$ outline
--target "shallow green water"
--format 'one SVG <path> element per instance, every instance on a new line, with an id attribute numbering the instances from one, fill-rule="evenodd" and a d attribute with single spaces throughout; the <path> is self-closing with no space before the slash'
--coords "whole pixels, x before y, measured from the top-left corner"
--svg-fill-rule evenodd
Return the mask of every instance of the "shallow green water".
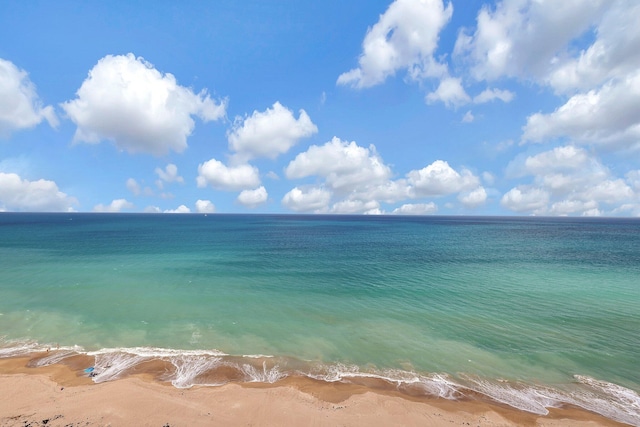
<path id="1" fill-rule="evenodd" d="M 562 387 L 576 382 L 575 374 L 640 391 L 640 221 L 628 219 L 552 219 L 518 218 L 400 217 L 71 214 L 4 214 L 0 214 L 0 332 L 6 349 L 28 341 L 81 346 L 85 351 L 140 347 L 191 350 L 215 350 L 231 355 L 270 355 L 372 372 L 397 370 L 427 375 L 445 373 L 458 380 L 495 381 Z"/>

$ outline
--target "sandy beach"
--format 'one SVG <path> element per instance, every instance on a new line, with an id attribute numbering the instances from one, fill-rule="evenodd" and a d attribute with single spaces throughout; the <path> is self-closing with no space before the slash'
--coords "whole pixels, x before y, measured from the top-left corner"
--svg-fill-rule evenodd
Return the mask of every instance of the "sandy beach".
<path id="1" fill-rule="evenodd" d="M 472 399 L 460 401 L 407 396 L 399 393 L 372 390 L 362 386 L 328 383 L 299 378 L 288 378 L 273 385 L 257 384 L 230 384 L 218 387 L 195 387 L 188 389 L 180 389 L 155 381 L 147 375 L 136 375 L 110 382 L 95 384 L 80 371 L 61 364 L 38 368 L 27 367 L 28 358 L 0 359 L 0 426 L 9 426 L 189 426 L 388 426 L 392 425 L 419 426 L 619 426 L 623 425 L 589 412 L 574 408 L 552 409 L 549 415 L 543 417 L 514 410 L 508 407 Z"/>

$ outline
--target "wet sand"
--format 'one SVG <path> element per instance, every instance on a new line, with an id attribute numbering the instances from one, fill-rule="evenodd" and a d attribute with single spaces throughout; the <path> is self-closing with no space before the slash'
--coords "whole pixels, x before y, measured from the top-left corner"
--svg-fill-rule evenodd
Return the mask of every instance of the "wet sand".
<path id="1" fill-rule="evenodd" d="M 273 384 L 229 384 L 218 387 L 193 387 L 189 389 L 179 389 L 157 381 L 150 375 L 140 374 L 109 382 L 94 384 L 80 369 L 84 359 L 38 368 L 28 367 L 29 358 L 0 359 L 0 426 L 159 426 L 396 426 L 620 426 L 624 425 L 577 408 L 551 409 L 548 416 L 539 416 L 471 397 L 462 401 L 410 396 L 396 392 L 375 390 L 361 385 L 330 383 L 303 378 L 290 377 Z"/>

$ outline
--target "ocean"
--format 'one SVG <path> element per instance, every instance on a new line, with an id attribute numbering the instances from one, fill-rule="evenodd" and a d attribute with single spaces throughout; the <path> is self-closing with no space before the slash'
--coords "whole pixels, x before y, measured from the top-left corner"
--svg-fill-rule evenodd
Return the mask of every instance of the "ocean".
<path id="1" fill-rule="evenodd" d="M 10 357 L 51 350 L 33 364 L 59 363 L 78 354 L 90 355 L 96 362 L 87 370 L 96 382 L 109 381 L 141 369 L 147 361 L 161 361 L 171 368 L 158 377 L 179 387 L 223 384 L 229 382 L 276 382 L 287 376 L 304 376 L 325 381 L 343 381 L 456 400 L 471 392 L 525 411 L 546 415 L 550 407 L 572 404 L 619 421 L 640 426 L 640 220 L 606 218 L 333 216 L 313 215 L 86 214 L 0 213 L 0 357 Z"/>

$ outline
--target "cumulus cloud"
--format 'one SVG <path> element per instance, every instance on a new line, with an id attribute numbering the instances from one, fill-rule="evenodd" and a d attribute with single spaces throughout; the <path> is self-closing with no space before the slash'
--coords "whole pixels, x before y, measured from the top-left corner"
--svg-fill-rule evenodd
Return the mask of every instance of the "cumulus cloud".
<path id="1" fill-rule="evenodd" d="M 315 187 L 304 187 L 302 188 L 296 187 L 286 193 L 282 200 L 282 204 L 289 209 L 298 212 L 316 212 L 314 213 L 326 212 L 332 196 L 331 192 L 323 188 Z"/>
<path id="2" fill-rule="evenodd" d="M 188 207 L 184 205 L 181 205 L 175 209 L 164 210 L 163 213 L 178 214 L 191 213 L 191 211 Z"/>
<path id="3" fill-rule="evenodd" d="M 482 180 L 488 185 L 493 185 L 495 182 L 495 176 L 490 172 L 486 171 L 482 173 Z"/>
<path id="4" fill-rule="evenodd" d="M 467 190 L 471 190 L 479 185 L 479 179 L 468 170 L 464 169 L 460 173 L 450 167 L 446 161 L 436 160 L 431 164 L 419 170 L 410 171 L 407 175 L 407 180 L 415 192 L 419 196 L 441 196 L 456 193 Z"/>
<path id="5" fill-rule="evenodd" d="M 462 86 L 460 78 L 446 77 L 441 80 L 437 89 L 426 96 L 426 102 L 429 104 L 439 101 L 444 103 L 446 107 L 455 108 L 468 103 L 472 100 L 471 99 Z"/>
<path id="6" fill-rule="evenodd" d="M 103 213 L 108 212 L 112 213 L 116 212 L 120 212 L 124 209 L 130 209 L 134 208 L 134 204 L 130 202 L 125 199 L 115 199 L 108 205 L 100 204 L 96 205 L 93 209 L 94 212 L 101 212 Z"/>
<path id="7" fill-rule="evenodd" d="M 244 205 L 245 207 L 254 208 L 262 204 L 267 201 L 268 194 L 264 186 L 259 186 L 261 187 L 251 190 L 244 190 L 238 195 L 237 200 L 240 204 Z"/>
<path id="8" fill-rule="evenodd" d="M 332 189 L 339 192 L 350 192 L 363 185 L 372 185 L 381 184 L 388 180 L 391 175 L 391 169 L 384 164 L 373 145 L 368 148 L 359 146 L 354 142 L 343 141 L 335 137 L 328 142 L 321 146 L 313 145 L 306 151 L 297 155 L 295 159 L 291 161 L 284 171 L 288 179 L 302 178 L 310 176 L 318 176 L 324 178 L 328 186 Z"/>
<path id="9" fill-rule="evenodd" d="M 480 104 L 490 102 L 498 99 L 506 103 L 508 103 L 514 99 L 515 95 L 513 92 L 506 90 L 486 88 L 483 92 L 473 98 L 473 102 L 476 104 Z"/>
<path id="10" fill-rule="evenodd" d="M 208 200 L 204 200 L 198 199 L 195 204 L 197 214 L 198 213 L 215 213 L 215 207 L 213 203 Z"/>
<path id="11" fill-rule="evenodd" d="M 555 172 L 579 169 L 587 165 L 590 159 L 588 154 L 584 149 L 570 145 L 557 147 L 551 150 L 532 156 L 527 157 L 524 163 L 524 172 L 531 174 L 546 174 Z"/>
<path id="12" fill-rule="evenodd" d="M 636 71 L 623 80 L 606 83 L 602 88 L 573 96 L 564 104 L 549 114 L 537 113 L 529 116 L 523 130 L 523 141 L 540 142 L 545 142 L 550 139 L 561 137 L 567 137 L 577 142 L 634 149 L 640 148 L 640 71 Z"/>
<path id="13" fill-rule="evenodd" d="M 281 154 L 285 153 L 301 139 L 312 135 L 318 131 L 317 127 L 304 110 L 300 110 L 298 119 L 294 118 L 293 112 L 276 101 L 272 107 L 263 112 L 254 111 L 252 115 L 243 119 L 237 118 L 232 128 L 227 135 L 230 149 L 236 152 L 236 156 L 245 161 L 260 157 L 274 158 Z"/>
<path id="14" fill-rule="evenodd" d="M 205 122 L 218 119 L 224 116 L 226 107 L 225 102 L 216 102 L 204 91 L 196 94 L 190 89 L 179 85 L 173 75 L 168 73 L 164 74 L 157 70 L 147 61 L 130 53 L 126 55 L 108 55 L 98 61 L 78 90 L 76 99 L 66 102 L 61 105 L 69 117 L 77 126 L 74 141 L 94 144 L 104 140 L 112 140 L 119 149 L 132 153 L 148 153 L 156 155 L 164 155 L 170 151 L 181 152 L 187 148 L 187 138 L 192 132 L 195 125 L 192 116 L 196 115 Z"/>
<path id="15" fill-rule="evenodd" d="M 254 188 L 260 185 L 260 181 L 258 169 L 253 166 L 247 164 L 243 164 L 234 166 L 227 166 L 215 159 L 212 159 L 199 165 L 198 172 L 197 183 L 198 187 L 205 187 L 209 185 L 216 189 L 234 191 Z"/>
<path id="16" fill-rule="evenodd" d="M 184 183 L 184 178 L 178 174 L 178 170 L 176 164 L 168 164 L 164 170 L 160 168 L 156 168 L 155 171 L 159 178 L 156 182 L 157 187 L 162 190 L 164 187 L 164 183 L 170 183 L 175 182 Z"/>
<path id="17" fill-rule="evenodd" d="M 470 123 L 474 121 L 475 119 L 475 117 L 471 111 L 469 109 L 464 115 L 461 121 L 463 122 L 461 123 Z"/>
<path id="18" fill-rule="evenodd" d="M 622 1 L 605 2 L 606 8 L 603 12 L 595 30 L 595 40 L 588 48 L 580 51 L 578 55 L 559 61 L 558 65 L 547 78 L 547 82 L 558 92 L 564 93 L 576 90 L 587 90 L 604 82 L 613 79 L 625 78 L 627 75 L 635 73 L 640 67 L 640 28 L 637 24 L 640 20 L 640 5 L 634 2 Z M 592 8 L 592 5 L 582 3 L 582 7 Z"/>
<path id="19" fill-rule="evenodd" d="M 410 171 L 405 178 L 393 179 L 392 169 L 384 163 L 373 145 L 368 148 L 360 146 L 355 142 L 348 142 L 335 138 L 321 146 L 313 145 L 305 152 L 299 154 L 285 169 L 285 176 L 290 179 L 299 179 L 313 176 L 319 178 L 319 182 L 315 186 L 295 189 L 288 195 L 286 206 L 298 207 L 297 201 L 322 201 L 308 209 L 298 208 L 298 210 L 340 213 L 383 213 L 380 203 L 395 203 L 412 199 L 446 196 L 459 193 L 459 199 L 466 208 L 473 208 L 485 202 L 487 196 L 477 177 L 464 168 L 459 172 L 450 167 L 447 162 L 439 160 L 420 170 Z"/>
<path id="20" fill-rule="evenodd" d="M 461 193 L 459 194 L 458 199 L 465 207 L 470 208 L 475 208 L 485 203 L 487 198 L 487 194 L 485 189 L 481 185 L 479 187 L 469 192 Z"/>
<path id="21" fill-rule="evenodd" d="M 126 185 L 127 189 L 137 196 L 141 193 L 141 188 L 139 184 L 135 179 L 131 178 L 130 178 L 126 181 Z"/>
<path id="22" fill-rule="evenodd" d="M 625 201 L 631 199 L 634 195 L 633 191 L 623 179 L 609 179 L 584 189 L 580 196 L 583 200 L 594 201 L 611 204 Z"/>
<path id="23" fill-rule="evenodd" d="M 485 6 L 478 12 L 476 29 L 467 29 L 460 32 L 454 51 L 454 57 L 470 67 L 471 75 L 478 80 L 495 80 L 506 76 L 531 81 L 551 87 L 557 95 L 563 95 L 563 104 L 550 113 L 540 112 L 530 115 L 523 130 L 522 142 L 545 142 L 559 138 L 609 149 L 634 150 L 640 148 L 640 41 L 640 4 L 622 0 L 595 0 L 587 2 L 576 0 L 557 2 L 526 0 L 503 0 L 492 6 Z M 498 98 L 507 102 L 513 95 L 507 92 L 488 89 L 474 98 L 474 102 L 485 102 Z"/>
<path id="24" fill-rule="evenodd" d="M 576 200 L 562 200 L 552 204 L 549 210 L 549 214 L 557 216 L 565 216 L 577 213 L 590 216 L 600 216 L 600 212 L 598 208 L 598 203 L 593 200 L 588 201 Z"/>
<path id="25" fill-rule="evenodd" d="M 438 209 L 436 204 L 432 202 L 427 203 L 415 204 L 404 204 L 398 208 L 394 209 L 392 213 L 398 215 L 427 215 L 436 213 Z"/>
<path id="26" fill-rule="evenodd" d="M 474 31 L 466 30 L 460 32 L 454 50 L 454 56 L 466 61 L 471 68 L 471 74 L 478 80 L 494 80 L 504 76 L 543 81 L 556 68 L 562 58 L 569 56 L 569 43 L 581 35 L 597 22 L 611 2 L 604 0 L 597 0 L 586 2 L 579 0 L 567 0 L 560 2 L 525 0 L 505 0 L 497 3 L 495 7 L 483 6 L 477 17 L 477 26 Z"/>
<path id="27" fill-rule="evenodd" d="M 517 186 L 519 187 L 513 188 L 503 195 L 501 202 L 502 206 L 512 211 L 523 213 L 524 212 L 530 212 L 539 214 L 545 212 L 549 201 L 549 193 L 543 189 L 524 186 Z"/>
<path id="28" fill-rule="evenodd" d="M 176 164 L 168 164 L 164 170 L 160 168 L 155 168 L 155 172 L 159 177 L 161 181 L 169 183 L 176 182 L 183 183 L 184 181 L 183 177 L 178 175 L 178 170 Z"/>
<path id="29" fill-rule="evenodd" d="M 52 106 L 44 106 L 36 93 L 36 88 L 29 78 L 27 72 L 18 68 L 10 61 L 0 58 L 0 136 L 7 136 L 14 131 L 33 127 L 45 120 L 54 128 L 59 124 Z"/>
<path id="30" fill-rule="evenodd" d="M 633 170 L 626 173 L 625 176 L 627 178 L 627 182 L 637 191 L 640 191 L 640 170 Z"/>
<path id="31" fill-rule="evenodd" d="M 336 203 L 331 207 L 330 212 L 340 214 L 357 214 L 361 213 L 366 214 L 377 214 L 381 213 L 379 201 L 373 200 L 366 201 L 360 200 L 350 200 L 346 199 L 348 200 L 343 200 Z"/>
<path id="32" fill-rule="evenodd" d="M 18 174 L 0 172 L 0 209 L 4 211 L 42 211 L 61 212 L 74 211 L 73 206 L 77 205 L 77 200 L 60 191 L 56 183 L 53 181 L 41 179 L 35 181 L 31 181 L 21 178 Z"/>
<path id="33" fill-rule="evenodd" d="M 538 214 L 561 215 L 599 215 L 605 212 L 615 213 L 621 206 L 635 204 L 639 196 L 634 190 L 633 171 L 628 172 L 625 179 L 616 177 L 596 158 L 580 147 L 570 146 L 561 146 L 518 161 L 508 167 L 514 169 L 519 168 L 524 176 L 529 175 L 534 176 L 531 184 L 516 187 L 503 196 L 502 203 L 506 208 L 519 212 L 528 212 Z"/>
<path id="34" fill-rule="evenodd" d="M 451 2 L 445 7 L 442 0 L 396 0 L 389 7 L 374 26 L 369 29 L 364 39 L 358 67 L 340 75 L 337 81 L 338 85 L 349 85 L 356 88 L 366 88 L 382 83 L 385 79 L 400 70 L 407 70 L 408 75 L 415 80 L 427 77 L 440 77 L 446 74 L 448 68 L 433 57 L 438 44 L 439 33 L 451 18 L 453 11 Z"/>

